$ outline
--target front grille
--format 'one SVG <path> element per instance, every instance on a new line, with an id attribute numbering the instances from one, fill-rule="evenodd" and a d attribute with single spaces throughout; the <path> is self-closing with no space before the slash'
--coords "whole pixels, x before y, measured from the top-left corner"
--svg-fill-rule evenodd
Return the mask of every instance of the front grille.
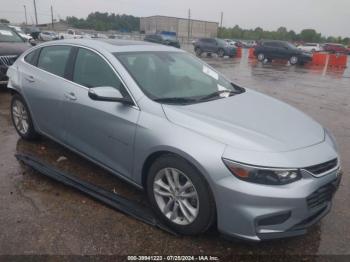
<path id="1" fill-rule="evenodd" d="M 339 186 L 340 178 L 338 178 L 338 179 L 320 188 L 314 192 L 308 197 L 307 198 L 307 204 L 310 209 L 320 206 L 321 206 L 332 200 L 333 195 L 335 192 L 338 186 Z"/>
<path id="2" fill-rule="evenodd" d="M 327 162 L 320 164 L 312 166 L 305 168 L 304 169 L 310 172 L 315 175 L 318 175 L 326 172 L 330 170 L 331 170 L 337 166 L 338 162 L 338 160 L 336 159 L 334 159 Z"/>
<path id="3" fill-rule="evenodd" d="M 15 55 L 10 55 L 6 56 L 0 56 L 0 65 L 10 66 L 14 63 L 17 58 L 17 56 Z"/>

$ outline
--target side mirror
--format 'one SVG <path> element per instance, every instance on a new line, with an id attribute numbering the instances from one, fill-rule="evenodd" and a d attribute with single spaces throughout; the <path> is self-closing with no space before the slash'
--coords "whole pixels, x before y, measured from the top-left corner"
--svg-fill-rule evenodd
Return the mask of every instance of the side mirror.
<path id="1" fill-rule="evenodd" d="M 88 93 L 89 97 L 93 100 L 99 101 L 116 102 L 117 102 L 129 105 L 134 105 L 133 101 L 132 101 L 128 98 L 123 97 L 119 90 L 113 87 L 106 86 L 102 86 L 100 87 L 90 88 Z"/>

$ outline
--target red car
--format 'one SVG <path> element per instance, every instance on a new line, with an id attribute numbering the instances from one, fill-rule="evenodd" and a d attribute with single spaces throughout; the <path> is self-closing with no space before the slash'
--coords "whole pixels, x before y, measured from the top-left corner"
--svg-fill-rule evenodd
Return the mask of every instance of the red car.
<path id="1" fill-rule="evenodd" d="M 323 47 L 324 51 L 327 51 L 333 53 L 346 53 L 346 55 L 349 51 L 345 46 L 341 44 L 331 43 L 325 43 Z"/>

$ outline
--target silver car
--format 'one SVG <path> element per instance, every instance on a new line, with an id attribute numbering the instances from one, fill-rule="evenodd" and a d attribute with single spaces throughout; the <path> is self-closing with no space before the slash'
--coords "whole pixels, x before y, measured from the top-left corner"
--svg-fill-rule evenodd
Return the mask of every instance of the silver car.
<path id="1" fill-rule="evenodd" d="M 236 85 L 205 63 L 182 50 L 161 45 L 119 40 L 62 40 L 37 46 L 22 54 L 8 71 L 9 87 L 13 94 L 11 109 L 14 126 L 22 138 L 30 140 L 42 135 L 50 138 L 94 162 L 112 173 L 136 186 L 145 190 L 152 206 L 161 219 L 179 233 L 189 235 L 202 233 L 215 224 L 219 231 L 228 236 L 257 241 L 303 234 L 309 226 L 315 223 L 330 211 L 332 197 L 340 181 L 340 164 L 335 141 L 331 134 L 309 117 L 289 105 L 252 90 Z"/>

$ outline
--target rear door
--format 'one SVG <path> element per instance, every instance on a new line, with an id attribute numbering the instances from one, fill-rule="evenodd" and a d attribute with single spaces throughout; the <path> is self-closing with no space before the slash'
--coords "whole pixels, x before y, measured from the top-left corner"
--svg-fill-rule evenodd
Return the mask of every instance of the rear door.
<path id="1" fill-rule="evenodd" d="M 66 144 L 72 147 L 100 163 L 127 177 L 131 177 L 134 138 L 136 130 L 136 126 L 140 111 L 137 107 L 123 104 L 116 102 L 96 101 L 89 98 L 88 94 L 89 88 L 93 88 L 101 86 L 111 86 L 117 89 L 125 96 L 130 96 L 121 80 L 109 62 L 100 54 L 92 50 L 83 48 L 78 48 L 76 55 L 76 59 L 74 63 L 74 68 L 70 77 L 69 93 L 73 95 L 75 99 L 66 99 L 64 105 L 64 109 L 67 113 L 67 127 Z"/>
<path id="2" fill-rule="evenodd" d="M 58 45 L 56 46 L 52 46 L 44 47 L 36 51 L 38 56 L 33 64 L 26 63 L 21 69 L 23 92 L 25 98 L 28 103 L 35 122 L 40 131 L 58 140 L 62 140 L 64 135 L 64 121 L 65 117 L 62 110 L 62 104 L 67 88 L 67 80 L 64 78 L 66 73 L 66 66 L 69 60 L 72 48 L 73 47 L 62 45 Z"/>

